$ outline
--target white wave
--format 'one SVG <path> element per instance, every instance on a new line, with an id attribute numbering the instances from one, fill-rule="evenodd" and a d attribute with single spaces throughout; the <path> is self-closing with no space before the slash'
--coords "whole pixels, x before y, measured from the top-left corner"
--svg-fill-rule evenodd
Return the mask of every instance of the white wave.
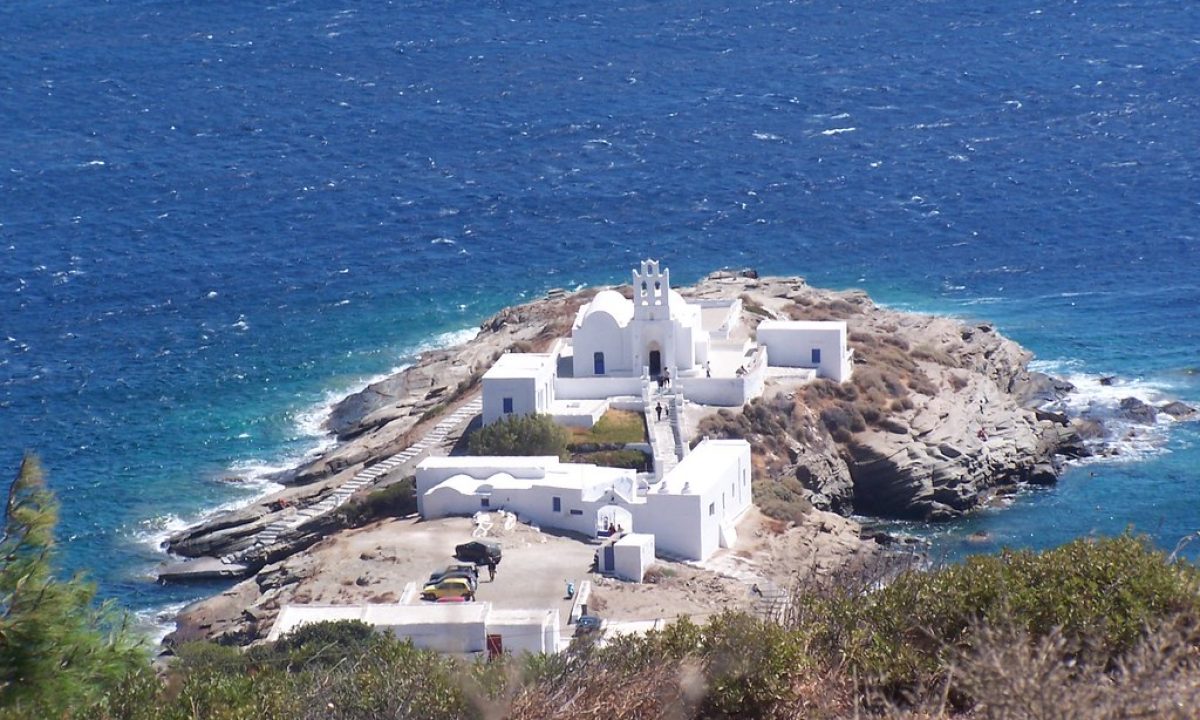
<path id="1" fill-rule="evenodd" d="M 1078 464 L 1090 464 L 1103 462 L 1133 462 L 1169 452 L 1167 445 L 1171 426 L 1176 422 L 1175 418 L 1165 413 L 1158 412 L 1152 424 L 1135 421 L 1119 406 L 1124 399 L 1133 398 L 1155 408 L 1175 399 L 1166 383 L 1143 378 L 1126 378 L 1118 376 L 1105 376 L 1080 371 L 1079 361 L 1043 361 L 1031 363 L 1031 369 L 1062 377 L 1076 388 L 1059 402 L 1051 404 L 1050 409 L 1064 412 L 1070 416 L 1100 421 L 1105 430 L 1105 436 L 1088 442 L 1094 453 L 1091 457 L 1080 460 Z"/>
<path id="2" fill-rule="evenodd" d="M 842 128 L 833 128 L 820 131 L 820 134 L 824 136 L 833 136 L 856 131 L 857 127 L 846 127 Z"/>
<path id="3" fill-rule="evenodd" d="M 762 132 L 754 132 L 753 137 L 758 140 L 765 141 L 779 141 L 783 139 L 774 133 Z"/>
<path id="4" fill-rule="evenodd" d="M 151 608 L 147 608 L 134 612 L 135 625 L 151 642 L 155 646 L 159 645 L 167 635 L 176 628 L 176 616 L 190 602 L 184 601 Z"/>
<path id="5" fill-rule="evenodd" d="M 991 296 L 980 296 L 982 297 L 973 298 L 959 301 L 959 304 L 971 306 L 976 305 L 988 305 L 1001 303 L 1005 301 L 1005 299 L 1001 297 Z"/>
<path id="6" fill-rule="evenodd" d="M 177 515 L 173 514 L 167 514 L 141 521 L 141 528 L 133 533 L 135 540 L 146 545 L 157 551 L 161 551 L 170 536 L 189 527 L 190 523 Z"/>
<path id="7" fill-rule="evenodd" d="M 237 486 L 250 491 L 217 506 L 200 511 L 186 519 L 171 513 L 143 520 L 139 529 L 132 534 L 138 541 L 148 545 L 157 551 L 162 551 L 167 539 L 172 535 L 224 513 L 239 509 L 284 488 L 276 479 L 332 449 L 336 444 L 336 439 L 325 427 L 334 407 L 347 397 L 406 369 L 409 365 L 401 364 L 384 373 L 360 379 L 349 387 L 330 389 L 315 403 L 293 414 L 291 418 L 295 429 L 295 441 L 306 441 L 303 448 L 273 459 L 247 458 L 230 463 L 229 474 L 238 478 Z M 438 334 L 421 343 L 411 352 L 415 355 L 428 350 L 455 346 L 473 339 L 477 333 L 476 328 L 463 328 Z"/>
<path id="8" fill-rule="evenodd" d="M 455 245 L 456 241 L 452 239 L 444 237 L 437 237 L 430 241 L 430 244 L 437 245 Z"/>

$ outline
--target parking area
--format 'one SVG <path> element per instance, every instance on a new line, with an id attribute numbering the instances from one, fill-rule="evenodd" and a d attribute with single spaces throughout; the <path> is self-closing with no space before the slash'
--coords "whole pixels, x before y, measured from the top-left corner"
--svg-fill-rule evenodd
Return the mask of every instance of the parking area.
<path id="1" fill-rule="evenodd" d="M 309 554 L 313 566 L 311 574 L 297 568 L 305 577 L 291 594 L 296 601 L 313 603 L 398 602 L 407 583 L 414 582 L 418 594 L 431 573 L 458 562 L 453 556 L 455 546 L 472 540 L 473 522 L 467 518 L 445 518 L 426 522 L 413 518 L 381 522 L 345 533 L 324 542 Z M 493 581 L 489 581 L 486 565 L 479 568 L 480 579 L 476 599 L 504 609 L 559 608 L 565 630 L 571 602 L 565 597 L 568 579 L 577 583 L 589 577 L 595 546 L 580 539 L 543 533 L 518 523 L 508 530 L 495 526 L 487 537 L 500 542 L 504 553 Z"/>

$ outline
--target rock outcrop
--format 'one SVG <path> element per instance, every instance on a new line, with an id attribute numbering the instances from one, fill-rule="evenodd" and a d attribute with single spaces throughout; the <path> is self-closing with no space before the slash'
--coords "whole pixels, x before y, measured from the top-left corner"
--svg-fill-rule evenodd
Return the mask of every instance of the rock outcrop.
<path id="1" fill-rule="evenodd" d="M 829 512 L 940 520 L 959 516 L 1022 483 L 1054 483 L 1064 459 L 1086 456 L 1107 431 L 1099 419 L 1068 417 L 1061 405 L 1045 409 L 1074 390 L 1069 382 L 1027 369 L 1031 354 L 986 325 L 877 307 L 863 292 L 817 290 L 798 278 L 764 278 L 745 272 L 715 274 L 682 294 L 703 298 L 742 298 L 744 323 L 751 327 L 764 318 L 847 320 L 855 367 L 852 381 L 839 385 L 823 379 L 805 385 L 793 377 L 769 378 L 764 396 L 741 409 L 726 409 L 690 423 L 697 434 L 748 438 L 754 449 L 755 502 L 767 514 L 800 524 Z M 322 568 L 309 566 L 323 542 L 342 537 L 348 521 L 339 513 L 304 516 L 305 510 L 322 504 L 352 478 L 412 444 L 442 418 L 478 394 L 478 379 L 503 351 L 541 351 L 568 333 L 577 310 L 595 291 L 555 292 L 544 299 L 504 310 L 483 323 L 473 341 L 423 354 L 410 367 L 347 398 L 335 406 L 326 425 L 339 441 L 331 450 L 279 478 L 288 487 L 243 509 L 227 513 L 171 537 L 166 548 L 178 557 L 219 559 L 164 571 L 168 577 L 254 575 L 231 590 L 187 609 L 179 639 L 222 635 L 240 642 L 256 638 L 303 565 L 305 578 L 319 577 Z M 401 480 L 416 462 L 407 461 L 372 475 L 358 497 Z M 1196 411 L 1177 402 L 1160 408 L 1130 402 L 1126 412 L 1151 421 L 1156 412 L 1187 418 Z M 860 541 L 871 545 L 888 540 L 869 533 Z"/>
<path id="2" fill-rule="evenodd" d="M 1021 483 L 1047 484 L 1055 481 L 1063 459 L 1089 454 L 1075 421 L 1060 413 L 1039 410 L 1039 406 L 1059 400 L 1074 389 L 1069 382 L 1027 369 L 1032 355 L 987 324 L 969 324 L 954 319 L 899 312 L 877 306 L 859 291 L 835 292 L 813 289 L 797 279 L 707 281 L 696 292 L 702 296 L 742 296 L 761 316 L 787 319 L 846 320 L 855 357 L 854 379 L 840 386 L 824 380 L 799 388 L 768 382 L 767 395 L 752 406 L 751 418 L 765 412 L 771 418 L 737 423 L 719 417 L 699 424 L 699 433 L 748 437 L 768 474 L 761 495 L 779 495 L 779 483 L 795 476 L 810 504 L 823 509 L 888 517 L 936 520 L 960 516 L 988 501 L 997 490 Z"/>

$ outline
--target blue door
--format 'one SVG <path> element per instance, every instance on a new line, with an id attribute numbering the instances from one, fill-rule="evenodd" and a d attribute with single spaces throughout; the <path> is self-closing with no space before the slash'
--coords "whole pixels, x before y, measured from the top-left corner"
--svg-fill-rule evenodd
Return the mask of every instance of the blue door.
<path id="1" fill-rule="evenodd" d="M 821 350 L 818 348 L 813 348 L 811 351 L 811 364 L 816 365 L 820 365 L 821 361 Z"/>
<path id="2" fill-rule="evenodd" d="M 605 374 L 605 367 L 604 352 L 594 352 L 594 375 L 600 376 Z"/>

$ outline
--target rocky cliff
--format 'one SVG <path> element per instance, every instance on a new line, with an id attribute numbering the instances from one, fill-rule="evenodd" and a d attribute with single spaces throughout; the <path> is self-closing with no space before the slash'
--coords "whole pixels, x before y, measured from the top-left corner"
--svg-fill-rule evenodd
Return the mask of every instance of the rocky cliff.
<path id="1" fill-rule="evenodd" d="M 832 513 L 941 520 L 958 516 L 1023 483 L 1053 483 L 1065 459 L 1089 454 L 1107 434 L 1097 419 L 1044 410 L 1073 391 L 1070 383 L 1029 371 L 1030 353 L 986 325 L 878 307 L 862 292 L 813 289 L 800 278 L 764 278 L 746 273 L 716 273 L 682 294 L 704 298 L 741 298 L 744 323 L 751 329 L 764 318 L 847 320 L 855 364 L 852 381 L 840 384 L 824 380 L 803 384 L 785 378 L 769 378 L 764 396 L 742 408 L 690 412 L 694 434 L 748 438 L 754 449 L 756 503 L 766 514 L 805 526 Z M 371 506 L 379 492 L 411 475 L 419 454 L 400 461 L 392 457 L 432 431 L 440 439 L 421 452 L 449 452 L 466 428 L 467 402 L 478 397 L 478 378 L 503 351 L 545 350 L 554 339 L 568 334 L 576 311 L 595 291 L 551 293 L 547 298 L 507 309 L 484 322 L 473 340 L 451 348 L 424 353 L 412 366 L 345 399 L 334 408 L 326 424 L 339 441 L 333 449 L 279 478 L 288 487 L 245 508 L 215 518 L 171 537 L 166 547 L 174 556 L 204 560 L 164 571 L 164 578 L 259 576 L 183 613 L 184 636 L 224 634 L 251 640 L 244 612 L 254 614 L 288 599 L 273 583 L 284 560 L 288 568 L 313 556 L 310 546 L 334 539 L 354 523 L 355 513 L 328 510 L 348 501 L 349 508 Z M 1152 421 L 1158 410 L 1130 404 L 1126 412 Z M 1168 406 L 1161 412 L 1185 417 L 1192 408 Z M 256 627 L 269 620 L 269 614 L 250 623 Z"/>

